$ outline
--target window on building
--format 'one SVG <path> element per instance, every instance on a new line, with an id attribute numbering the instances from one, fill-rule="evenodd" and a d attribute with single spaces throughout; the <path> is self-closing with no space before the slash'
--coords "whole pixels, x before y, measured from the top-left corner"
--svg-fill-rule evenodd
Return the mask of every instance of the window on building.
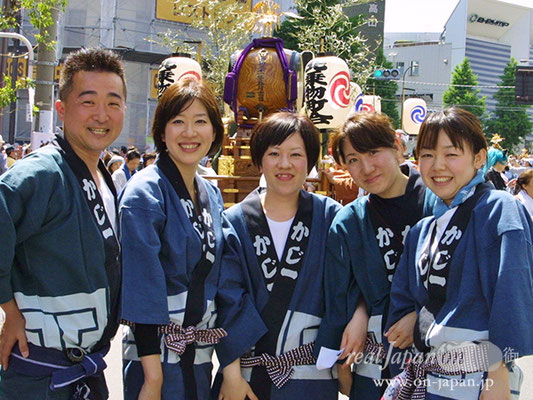
<path id="1" fill-rule="evenodd" d="M 411 70 L 410 68 L 409 75 L 412 76 L 419 76 L 419 62 L 417 61 L 411 61 L 410 64 Z"/>
<path id="2" fill-rule="evenodd" d="M 402 69 L 403 71 L 405 64 L 402 60 L 402 62 L 396 62 L 396 68 L 398 69 Z"/>
<path id="3" fill-rule="evenodd" d="M 86 38 L 87 16 L 87 10 L 83 9 L 67 8 L 65 16 L 65 23 L 63 43 L 64 46 L 79 46 L 80 43 L 85 44 L 87 39 Z"/>

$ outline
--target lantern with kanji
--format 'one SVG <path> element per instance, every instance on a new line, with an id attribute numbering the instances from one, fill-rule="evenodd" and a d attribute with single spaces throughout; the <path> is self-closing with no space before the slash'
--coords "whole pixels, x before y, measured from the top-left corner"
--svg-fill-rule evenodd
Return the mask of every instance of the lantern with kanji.
<path id="1" fill-rule="evenodd" d="M 338 128 L 343 124 L 352 108 L 355 98 L 352 98 L 352 88 L 348 66 L 345 61 L 338 57 L 334 56 L 319 56 L 308 63 L 305 68 L 305 106 L 308 117 L 311 119 L 317 128 L 322 129 Z"/>
<path id="2" fill-rule="evenodd" d="M 202 80 L 202 71 L 199 63 L 191 58 L 187 54 L 181 53 L 176 53 L 162 62 L 158 72 L 158 99 L 162 95 L 165 90 L 171 85 L 186 77 L 190 78 L 194 78 L 198 80 Z"/>

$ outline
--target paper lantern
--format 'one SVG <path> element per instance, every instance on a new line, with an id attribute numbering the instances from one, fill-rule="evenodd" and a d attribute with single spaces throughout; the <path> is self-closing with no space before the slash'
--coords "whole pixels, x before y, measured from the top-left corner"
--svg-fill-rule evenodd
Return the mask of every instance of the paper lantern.
<path id="1" fill-rule="evenodd" d="M 200 81 L 202 78 L 202 73 L 200 65 L 198 62 L 183 54 L 175 55 L 166 59 L 162 62 L 158 72 L 158 99 L 162 95 L 165 90 L 171 85 L 186 77 L 190 78 L 194 78 Z"/>
<path id="2" fill-rule="evenodd" d="M 381 98 L 380 96 L 368 95 L 364 95 L 363 98 L 362 105 L 360 111 L 374 112 L 381 113 Z"/>
<path id="3" fill-rule="evenodd" d="M 406 132 L 411 135 L 418 135 L 420 127 L 422 123 L 426 117 L 427 113 L 427 107 L 426 103 L 423 99 L 419 98 L 410 98 L 405 100 L 403 105 L 402 124 L 402 129 Z"/>
<path id="4" fill-rule="evenodd" d="M 352 89 L 348 67 L 345 61 L 338 57 L 332 56 L 322 56 L 309 61 L 305 68 L 305 106 L 308 117 L 312 120 L 316 127 L 320 129 L 328 129 L 340 127 L 344 122 L 353 105 L 355 98 L 352 98 Z"/>
<path id="5" fill-rule="evenodd" d="M 364 101 L 363 102 L 364 94 L 363 96 L 362 90 L 358 84 L 352 83 L 354 88 L 354 90 L 353 88 L 355 100 L 354 101 L 354 111 L 357 112 L 362 111 L 362 109 Z"/>

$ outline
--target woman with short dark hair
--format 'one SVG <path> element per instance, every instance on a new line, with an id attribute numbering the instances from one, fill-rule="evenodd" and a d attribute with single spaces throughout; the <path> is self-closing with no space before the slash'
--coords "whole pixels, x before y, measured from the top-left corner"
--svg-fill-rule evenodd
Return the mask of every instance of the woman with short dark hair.
<path id="1" fill-rule="evenodd" d="M 518 178 L 516 183 L 516 187 L 518 191 L 516 198 L 523 203 L 531 217 L 533 218 L 533 169 L 528 169 L 520 174 Z"/>
<path id="2" fill-rule="evenodd" d="M 253 399 L 338 399 L 336 371 L 316 369 L 313 346 L 323 313 L 323 266 L 327 230 L 340 205 L 330 198 L 305 192 L 303 185 L 309 172 L 317 162 L 320 148 L 319 133 L 307 117 L 286 112 L 280 112 L 270 116 L 256 126 L 252 134 L 250 145 L 253 162 L 265 176 L 266 188 L 258 188 L 238 204 L 224 212 L 233 229 L 225 231 L 227 250 L 223 257 L 222 268 L 240 267 L 248 291 L 269 331 L 244 353 L 232 348 L 232 342 L 240 340 L 240 336 L 228 337 L 229 342 L 218 344 L 217 353 L 223 372 L 223 382 L 220 388 L 222 375 L 218 375 L 213 391 L 218 398 Z M 270 369 L 277 365 L 293 374 L 277 374 Z M 219 318 L 226 319 L 226 310 L 222 307 L 219 311 Z M 248 332 L 241 332 L 242 337 L 247 337 Z M 263 362 L 270 359 L 271 363 Z"/>
<path id="3" fill-rule="evenodd" d="M 423 216 L 430 215 L 435 198 L 426 188 L 416 170 L 400 165 L 403 161 L 403 149 L 388 117 L 383 114 L 363 112 L 351 116 L 331 139 L 331 145 L 336 162 L 343 165 L 350 174 L 355 183 L 370 195 L 355 200 L 340 211 L 332 223 L 328 237 L 325 274 L 326 312 L 318 337 L 317 345 L 344 350 L 340 357 L 347 360 L 338 372 L 342 391 L 353 399 L 379 399 L 386 386 L 375 385 L 377 380 L 388 378 L 400 370 L 383 361 L 384 350 L 387 340 L 395 343 L 395 347 L 404 349 L 412 344 L 412 328 L 415 316 L 414 310 L 389 330 L 384 330 L 388 308 L 391 284 L 403 249 L 403 242 L 407 233 Z M 355 360 L 354 373 L 350 371 Z"/>
<path id="4" fill-rule="evenodd" d="M 484 400 L 518 399 L 521 373 L 512 359 L 533 354 L 533 319 L 530 311 L 533 307 L 532 269 L 533 265 L 533 222 L 522 205 L 508 193 L 485 183 L 483 168 L 487 154 L 487 145 L 479 119 L 468 111 L 457 108 L 449 108 L 429 115 L 421 125 L 417 146 L 421 176 L 426 184 L 438 197 L 433 216 L 424 219 L 411 229 L 405 243 L 405 250 L 392 283 L 391 303 L 387 325 L 391 325 L 415 309 L 417 317 L 413 340 L 421 356 L 411 358 L 403 383 L 397 385 L 397 398 Z"/>

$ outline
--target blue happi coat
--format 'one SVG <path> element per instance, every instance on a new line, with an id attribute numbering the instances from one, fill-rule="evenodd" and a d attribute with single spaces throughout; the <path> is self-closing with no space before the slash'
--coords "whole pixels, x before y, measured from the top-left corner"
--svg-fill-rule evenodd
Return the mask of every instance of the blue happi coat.
<path id="1" fill-rule="evenodd" d="M 32 364 L 16 366 L 12 355 L 8 370 L 1 370 L 0 387 L 0 397 L 27 399 L 51 395 L 49 384 L 51 371 L 45 368 L 32 367 L 32 373 L 43 377 L 26 376 L 30 365 L 39 365 L 45 360 L 52 365 L 65 358 L 66 350 L 76 348 L 88 353 L 102 350 L 118 327 L 117 312 L 120 271 L 116 263 L 111 276 L 116 278 L 115 282 L 110 282 L 106 269 L 106 254 L 103 236 L 87 200 L 87 196 L 68 162 L 55 147 L 45 146 L 20 160 L 0 177 L 0 305 L 14 299 L 25 320 L 26 337 L 31 347 L 29 358 Z M 64 385 L 52 394 L 59 397 L 72 395 L 76 389 L 74 385 Z M 102 395 L 106 394 L 105 382 L 98 384 Z M 12 352 L 19 349 L 16 344 Z"/>
<path id="2" fill-rule="evenodd" d="M 0 303 L 4 303 L 14 298 L 26 322 L 26 335 L 29 342 L 38 346 L 62 350 L 79 347 L 89 352 L 100 339 L 111 312 L 110 298 L 116 296 L 110 292 L 105 267 L 104 241 L 87 202 L 84 192 L 72 170 L 56 148 L 46 146 L 19 161 L 7 172 L 0 177 Z"/>
<path id="3" fill-rule="evenodd" d="M 311 196 L 313 203 L 312 223 L 308 246 L 289 305 L 277 343 L 276 357 L 302 345 L 315 341 L 324 311 L 323 278 L 326 236 L 330 224 L 341 206 L 330 198 L 312 194 L 302 191 L 301 196 Z M 232 226 L 224 231 L 228 249 L 224 256 L 223 269 L 230 265 L 240 267 L 246 283 L 246 288 L 251 295 L 258 311 L 262 312 L 269 299 L 270 293 L 267 289 L 261 266 L 259 265 L 252 239 L 249 234 L 241 205 L 237 204 L 224 212 Z M 336 372 L 329 369 L 319 371 L 314 364 L 313 365 L 295 366 L 292 378 L 279 390 L 272 384 L 270 400 L 317 399 L 338 399 L 337 389 Z M 222 367 L 243 354 L 233 350 L 228 346 L 218 345 L 217 351 Z M 249 382 L 252 372 L 252 368 L 242 368 L 243 375 Z M 250 196 L 258 196 L 255 191 Z M 224 310 L 220 309 L 221 319 Z M 245 337 L 248 332 L 241 332 Z"/>
<path id="4" fill-rule="evenodd" d="M 121 311 L 121 318 L 134 323 L 166 325 L 171 321 L 182 326 L 191 275 L 202 255 L 202 242 L 193 227 L 180 200 L 170 182 L 157 165 L 152 165 L 133 176 L 121 195 L 120 206 L 120 221 L 122 232 L 123 268 L 124 272 Z M 225 301 L 246 303 L 221 273 L 220 262 L 223 248 L 222 219 L 223 202 L 219 190 L 207 181 L 201 178 L 199 184 L 203 185 L 208 192 L 216 242 L 215 262 L 205 281 L 203 318 L 197 328 L 214 328 L 217 324 L 217 293 Z M 123 345 L 125 398 L 136 399 L 144 379 L 133 335 L 129 327 L 125 327 Z M 163 399 L 181 399 L 185 398 L 183 377 L 178 355 L 166 347 L 162 337 L 161 342 L 161 358 L 164 374 Z M 202 399 L 208 398 L 211 379 L 213 345 L 195 343 L 196 352 L 194 366 L 198 397 Z M 232 313 L 231 326 L 226 328 L 231 335 L 232 329 L 244 330 L 246 326 L 246 305 L 229 305 Z M 221 288 L 229 288 L 225 294 L 220 293 Z M 256 340 L 252 328 L 251 339 Z M 242 346 L 250 345 L 244 342 Z"/>
<path id="5" fill-rule="evenodd" d="M 391 285 L 383 257 L 380 251 L 369 212 L 368 196 L 357 199 L 343 208 L 337 215 L 331 226 L 327 241 L 325 280 L 326 312 L 318 334 L 316 354 L 322 346 L 333 349 L 339 349 L 345 327 L 351 320 L 360 298 L 364 299 L 369 317 L 368 332 L 377 343 L 389 344 L 383 335 L 389 303 Z M 379 364 L 368 362 L 364 360 L 356 366 L 350 399 L 379 399 L 386 386 L 375 385 L 374 379 L 386 378 Z M 431 215 L 436 196 L 427 189 L 422 191 L 423 201 L 419 201 L 422 215 Z M 417 207 L 417 204 L 405 204 L 405 207 Z"/>
<path id="6" fill-rule="evenodd" d="M 482 340 L 488 340 L 502 351 L 505 362 L 514 358 L 533 354 L 533 317 L 531 313 L 533 306 L 533 224 L 523 206 L 505 191 L 491 190 L 480 198 L 474 208 L 467 226 L 448 265 L 449 273 L 446 284 L 446 301 L 431 326 L 425 339 L 426 344 L 434 350 L 452 344 Z M 436 218 L 432 217 L 421 220 L 410 232 L 406 241 L 404 253 L 393 281 L 388 325 L 392 325 L 414 305 L 417 312 L 428 302 L 428 293 L 421 276 L 419 260 L 423 249 L 429 244 L 430 233 Z M 426 399 L 452 399 L 471 400 L 479 398 L 481 379 L 485 375 L 481 372 L 452 377 L 428 372 Z M 435 239 L 439 241 L 457 206 L 440 215 L 436 222 L 439 228 Z M 516 392 L 517 370 L 510 374 L 511 390 Z"/>

